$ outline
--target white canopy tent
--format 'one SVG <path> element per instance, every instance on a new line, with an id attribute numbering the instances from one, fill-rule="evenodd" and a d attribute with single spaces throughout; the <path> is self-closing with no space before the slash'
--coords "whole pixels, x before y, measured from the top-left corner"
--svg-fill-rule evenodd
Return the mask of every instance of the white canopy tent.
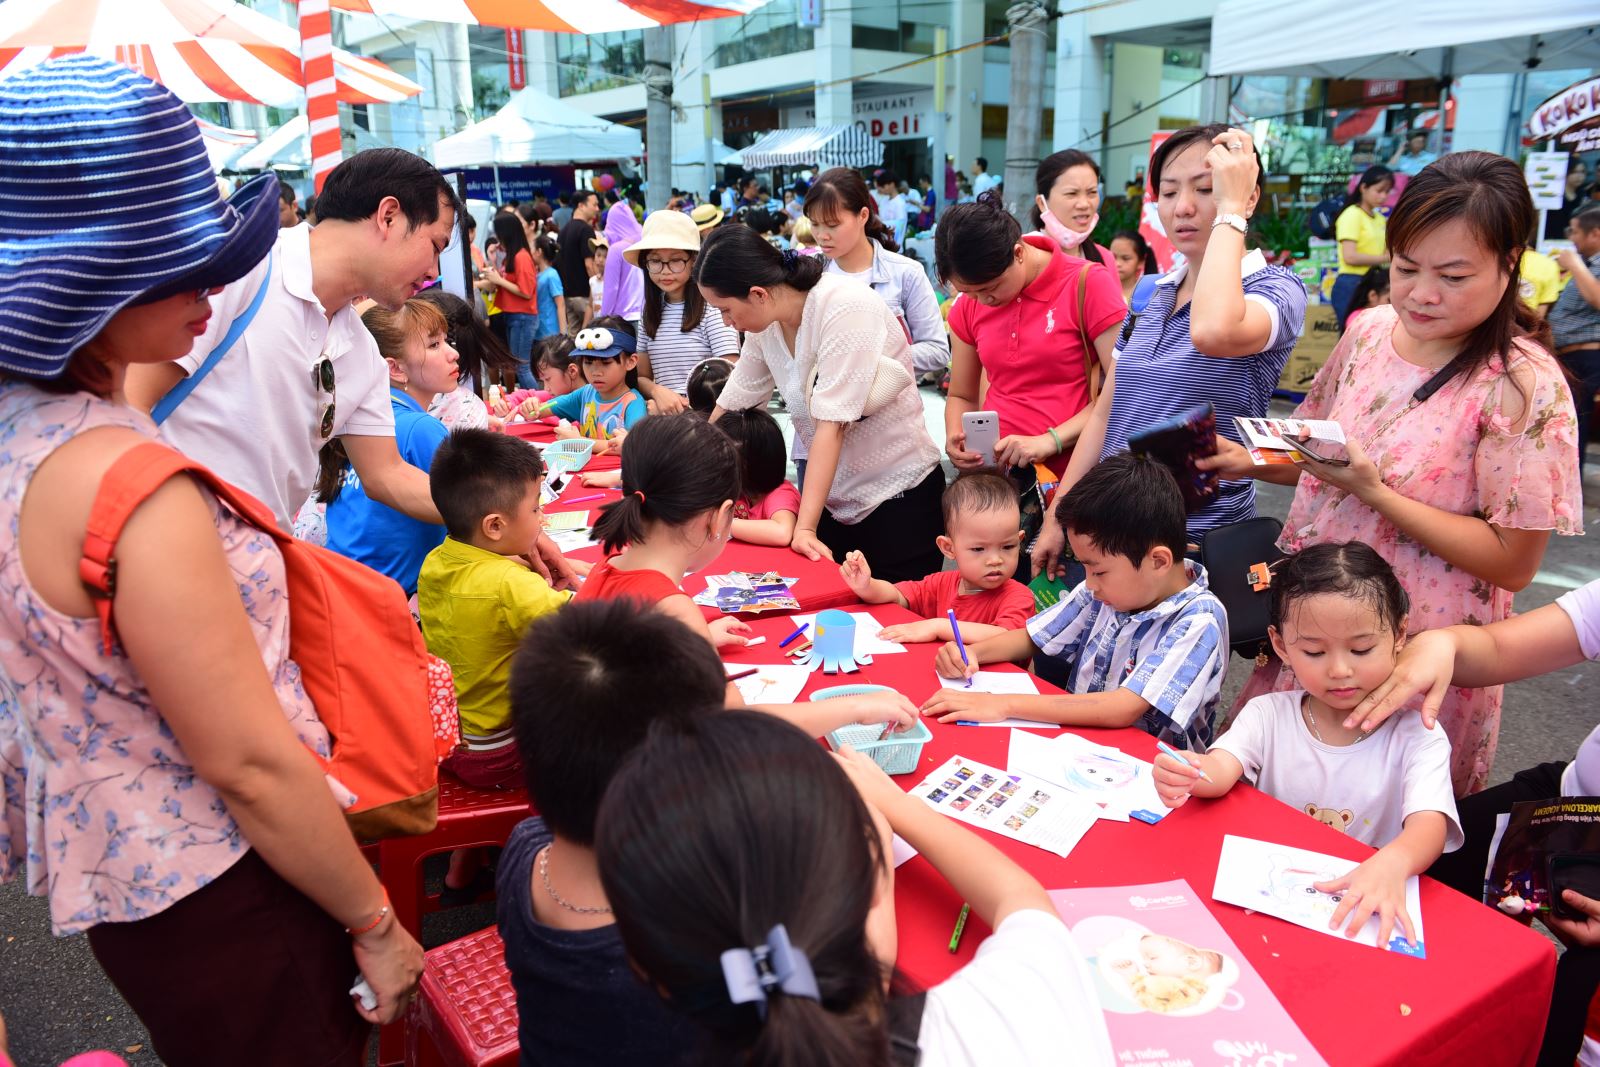
<path id="1" fill-rule="evenodd" d="M 289 120 L 267 135 L 257 144 L 233 159 L 229 165 L 231 171 L 251 171 L 273 169 L 310 171 L 311 157 L 306 114 L 302 113 Z M 383 142 L 365 130 L 355 126 L 352 145 L 350 133 L 345 134 L 346 151 L 385 146 Z"/>
<path id="2" fill-rule="evenodd" d="M 821 169 L 836 167 L 863 168 L 880 164 L 884 156 L 884 144 L 853 124 L 775 130 L 765 135 L 740 153 L 745 168 L 754 170 L 782 166 L 815 166 Z"/>
<path id="3" fill-rule="evenodd" d="M 434 144 L 432 153 L 435 164 L 442 169 L 525 164 L 547 164 L 626 159 L 643 155 L 641 132 L 600 118 L 530 87 L 519 91 L 494 115 Z"/>
<path id="4" fill-rule="evenodd" d="M 1210 75 L 1271 74 L 1342 79 L 1420 79 L 1521 71 L 1538 65 L 1546 69 L 1600 67 L 1600 0 L 1569 0 L 1548 4 L 1508 4 L 1503 0 L 1413 0 L 1399 5 L 1390 0 L 1345 0 L 1337 4 L 1294 4 L 1276 0 L 1220 0 L 1211 22 Z"/>

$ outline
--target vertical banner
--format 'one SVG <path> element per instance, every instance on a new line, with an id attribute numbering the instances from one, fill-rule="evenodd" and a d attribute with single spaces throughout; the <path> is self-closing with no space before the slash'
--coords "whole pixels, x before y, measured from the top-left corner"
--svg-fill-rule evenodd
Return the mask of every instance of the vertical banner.
<path id="1" fill-rule="evenodd" d="M 823 10 L 822 0 L 798 0 L 798 25 L 802 28 L 809 28 L 816 29 L 821 27 Z"/>
<path id="2" fill-rule="evenodd" d="M 301 42 L 302 81 L 305 91 L 314 191 L 320 195 L 328 174 L 340 163 L 342 148 L 338 114 L 337 91 L 332 46 L 330 0 L 299 0 L 299 15 Z"/>
<path id="3" fill-rule="evenodd" d="M 527 84 L 526 78 L 527 70 L 524 43 L 524 30 L 508 28 L 504 30 L 508 69 L 508 88 L 514 92 L 524 89 Z"/>

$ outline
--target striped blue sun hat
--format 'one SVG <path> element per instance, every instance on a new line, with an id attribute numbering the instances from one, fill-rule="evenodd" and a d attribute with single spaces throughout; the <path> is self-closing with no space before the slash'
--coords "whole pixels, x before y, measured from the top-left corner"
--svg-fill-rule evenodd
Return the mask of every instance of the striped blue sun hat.
<path id="1" fill-rule="evenodd" d="M 187 107 L 172 92 L 129 69 L 95 56 L 79 54 L 49 60 L 0 81 L 0 371 L 35 378 L 54 378 L 63 372 L 72 353 L 95 335 L 124 307 L 240 279 L 270 252 L 278 233 L 277 180 L 269 174 L 252 181 L 226 200 L 221 196 L 199 129 Z"/>

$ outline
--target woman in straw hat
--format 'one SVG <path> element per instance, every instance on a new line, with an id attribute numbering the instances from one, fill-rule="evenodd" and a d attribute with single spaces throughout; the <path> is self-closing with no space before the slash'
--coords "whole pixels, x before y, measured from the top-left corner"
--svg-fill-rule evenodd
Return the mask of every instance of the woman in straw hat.
<path id="1" fill-rule="evenodd" d="M 647 217 L 641 237 L 621 254 L 644 274 L 644 299 L 638 341 L 640 385 L 658 413 L 669 414 L 685 410 L 689 375 L 700 363 L 712 358 L 738 359 L 738 334 L 724 322 L 719 310 L 707 304 L 690 278 L 700 246 L 700 232 L 689 215 L 679 211 L 659 210 Z"/>
<path id="2" fill-rule="evenodd" d="M 396 1019 L 421 970 L 420 948 L 390 915 L 382 888 L 356 847 L 310 748 L 327 752 L 328 738 L 288 653 L 289 622 L 283 562 L 274 544 L 185 476 L 169 480 L 136 510 L 117 543 L 113 609 L 122 647 L 103 651 L 94 603 L 78 573 L 88 519 L 103 475 L 125 452 L 158 436 L 150 417 L 125 403 L 122 386 L 129 365 L 173 360 L 187 353 L 210 317 L 209 298 L 269 254 L 278 231 L 276 179 L 264 176 L 222 200 L 194 119 L 173 93 L 108 60 L 81 55 L 52 59 L 0 83 L 0 440 L 9 460 L 0 471 L 0 524 L 15 533 L 0 553 L 0 880 L 25 873 L 28 892 L 48 897 L 55 934 L 85 933 L 102 967 L 147 1026 L 155 1052 L 168 1064 L 361 1063 L 370 1023 Z M 376 992 L 376 1008 L 359 1008 L 347 993 L 357 971 Z"/>

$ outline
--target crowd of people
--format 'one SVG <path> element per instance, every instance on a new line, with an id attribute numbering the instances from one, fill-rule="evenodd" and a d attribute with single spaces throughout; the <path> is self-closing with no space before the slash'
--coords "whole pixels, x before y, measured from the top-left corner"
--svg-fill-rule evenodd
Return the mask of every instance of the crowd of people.
<path id="1" fill-rule="evenodd" d="M 1366 170 L 1338 222 L 1341 339 L 1295 414 L 1344 427 L 1346 455 L 1259 466 L 1241 442 L 1235 420 L 1263 416 L 1308 313 L 1306 285 L 1250 244 L 1266 176 L 1250 134 L 1221 124 L 1175 130 L 1147 161 L 1159 219 L 1182 263 L 1162 273 L 1137 232 L 1096 241 L 1103 174 L 1092 156 L 1068 148 L 1038 165 L 1033 229 L 1025 234 L 978 159 L 970 199 L 937 212 L 933 276 L 899 247 L 935 195 L 901 196 L 896 175 L 831 168 L 764 209 L 756 183 L 640 216 L 626 195 L 595 188 L 495 213 L 466 299 L 438 289 L 438 263 L 466 210 L 434 167 L 401 149 L 368 149 L 337 166 L 303 222 L 268 175 L 223 198 L 188 110 L 166 89 L 106 60 L 54 58 L 0 85 L 0 442 L 0 518 L 14 535 L 0 550 L 0 875 L 47 899 L 55 935 L 81 933 L 168 1063 L 362 1063 L 371 1025 L 400 1018 L 423 961 L 341 816 L 357 799 L 327 770 L 331 736 L 298 657 L 285 529 L 374 570 L 415 611 L 425 660 L 447 666 L 452 747 L 440 771 L 481 790 L 527 787 L 534 807 L 490 868 L 481 848 L 451 855 L 445 902 L 474 900 L 493 884 L 524 1047 L 549 1062 L 966 1063 L 979 1043 L 993 1062 L 1114 1061 L 1091 975 L 1041 884 L 982 838 L 938 815 L 856 752 L 829 754 L 814 739 L 843 725 L 1021 719 L 1146 731 L 1177 751 L 1155 761 L 1166 804 L 1204 803 L 1243 780 L 1298 809 L 1354 812 L 1346 830 L 1376 851 L 1342 880 L 1337 921 L 1414 933 L 1404 883 L 1424 872 L 1477 897 L 1496 816 L 1516 800 L 1596 793 L 1600 726 L 1568 764 L 1542 764 L 1490 789 L 1505 682 L 1600 656 L 1600 582 L 1515 618 L 1511 598 L 1533 580 L 1551 536 L 1583 533 L 1580 460 L 1600 371 L 1600 204 L 1572 211 L 1566 287 L 1542 315 L 1520 285 L 1535 213 L 1517 164 L 1481 151 L 1395 161 L 1410 180 L 1386 217 L 1391 168 Z M 1027 664 L 1062 690 L 1022 697 L 946 687 L 917 707 L 898 692 L 746 708 L 718 655 L 751 632 L 732 615 L 711 623 L 681 587 L 733 539 L 832 562 L 863 604 L 900 604 L 920 618 L 884 636 L 939 644 L 938 673 L 958 680 L 991 663 Z M 1270 648 L 1235 707 L 1222 706 L 1231 626 L 1199 554 L 1209 537 L 1256 515 L 1256 479 L 1295 487 L 1271 585 Z M 974 962 L 915 997 L 896 976 L 890 830 L 920 851 L 993 932 Z M 602 562 L 569 561 L 543 530 L 549 465 L 506 424 L 540 421 L 621 461 L 594 530 Z M 1565 944 L 1540 1063 L 1571 1063 L 1600 977 L 1600 901 L 1566 891 L 1583 920 L 1543 920 Z M 1139 432 L 1209 404 L 1217 452 L 1195 463 L 1216 489 L 1194 502 L 1167 465 L 1129 451 Z M 130 500 L 117 474 L 157 441 L 261 501 L 269 528 L 181 474 Z M 949 368 L 943 442 L 927 432 L 918 377 Z M 1059 599 L 1040 609 L 1024 582 L 1064 577 Z M 728 977 L 730 952 L 757 968 L 754 995 Z M 106 205 L 88 222 L 50 209 L 64 199 Z M 968 438 L 976 412 L 996 416 L 993 446 Z M 794 431 L 791 445 L 767 410 L 776 391 Z M 1022 974 L 1027 999 L 985 992 Z M 351 999 L 356 970 L 373 1000 Z"/>

